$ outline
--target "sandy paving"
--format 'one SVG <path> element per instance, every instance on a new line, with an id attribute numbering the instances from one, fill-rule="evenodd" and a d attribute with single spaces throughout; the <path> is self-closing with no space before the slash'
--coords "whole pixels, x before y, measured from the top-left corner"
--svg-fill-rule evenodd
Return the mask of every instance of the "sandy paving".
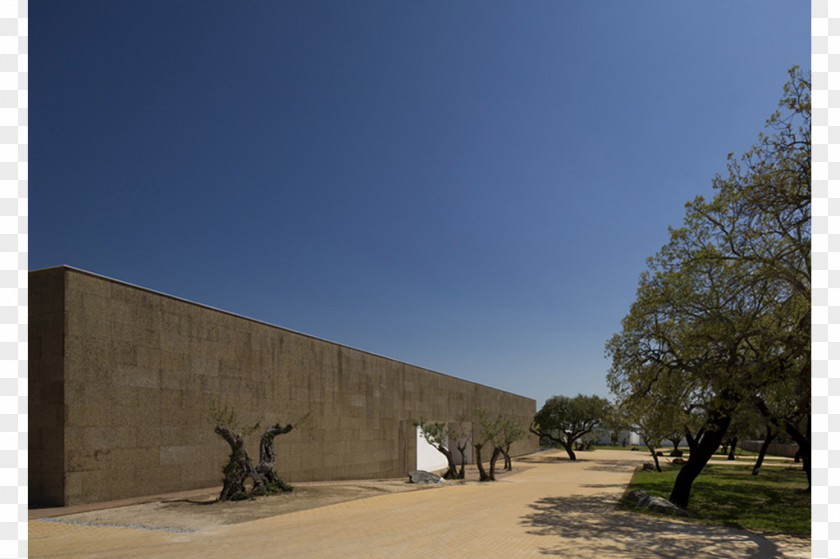
<path id="1" fill-rule="evenodd" d="M 430 490 L 393 493 L 231 525 L 216 526 L 189 533 L 182 533 L 70 524 L 35 520 L 30 521 L 30 557 L 80 558 L 182 558 L 186 557 L 229 558 L 400 558 L 480 556 L 505 558 L 551 556 L 590 558 L 675 558 L 698 557 L 737 558 L 810 557 L 810 542 L 793 538 L 765 536 L 731 528 L 646 516 L 613 510 L 636 466 L 643 460 L 638 454 L 619 451 L 597 451 L 583 455 L 575 462 L 568 461 L 560 451 L 546 451 L 515 461 L 516 472 L 495 483 L 450 485 Z"/>

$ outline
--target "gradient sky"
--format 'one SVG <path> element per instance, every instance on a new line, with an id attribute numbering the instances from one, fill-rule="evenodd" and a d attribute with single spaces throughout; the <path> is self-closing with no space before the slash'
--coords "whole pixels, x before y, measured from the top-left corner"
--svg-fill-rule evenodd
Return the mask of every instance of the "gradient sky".
<path id="1" fill-rule="evenodd" d="M 697 195 L 710 196 L 713 175 L 725 172 L 726 154 L 748 150 L 776 105 L 792 64 L 810 69 L 810 5 L 800 1 L 522 1 L 137 1 L 115 2 L 30 0 L 30 270 L 65 264 L 536 399 L 539 405 L 552 394 L 608 396 L 604 345 L 629 309 L 646 259 L 667 242 L 669 225 L 680 225 L 685 203 Z"/>

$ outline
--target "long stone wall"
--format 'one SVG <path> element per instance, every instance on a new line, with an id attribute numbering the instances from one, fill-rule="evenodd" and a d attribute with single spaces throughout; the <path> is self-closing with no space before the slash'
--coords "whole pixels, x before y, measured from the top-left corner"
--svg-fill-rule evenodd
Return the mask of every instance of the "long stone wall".
<path id="1" fill-rule="evenodd" d="M 400 477 L 415 466 L 416 436 L 412 422 L 421 416 L 434 421 L 473 421 L 476 408 L 513 416 L 526 428 L 536 411 L 533 400 L 71 268 L 61 267 L 30 272 L 30 506 L 72 505 L 219 485 L 229 448 L 215 433 L 207 412 L 214 403 L 235 408 L 243 424 L 286 422 L 310 413 L 306 426 L 276 439 L 278 472 L 288 481 Z M 537 449 L 537 437 L 529 436 L 511 449 L 516 456 Z M 248 451 L 258 457 L 255 431 Z"/>

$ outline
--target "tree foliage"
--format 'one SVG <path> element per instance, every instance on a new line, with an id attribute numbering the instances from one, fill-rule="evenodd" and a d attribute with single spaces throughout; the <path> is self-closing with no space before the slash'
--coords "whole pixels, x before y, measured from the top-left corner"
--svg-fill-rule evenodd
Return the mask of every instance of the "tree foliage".
<path id="1" fill-rule="evenodd" d="M 766 121 L 769 134 L 760 133 L 758 143 L 740 158 L 729 154 L 726 175 L 713 178 L 716 194 L 711 202 L 699 197 L 687 204 L 684 226 L 670 231 L 670 241 L 648 261 L 648 270 L 641 276 L 636 298 L 618 333 L 606 345 L 612 363 L 607 381 L 620 402 L 628 402 L 651 415 L 668 399 L 678 399 L 687 411 L 703 420 L 688 461 L 678 476 L 670 500 L 683 507 L 688 505 L 691 484 L 723 438 L 738 410 L 749 405 L 784 425 L 810 462 L 810 427 L 801 428 L 801 418 L 810 416 L 810 81 L 794 66 L 777 111 Z"/>
<path id="2" fill-rule="evenodd" d="M 502 416 L 500 420 L 500 429 L 497 436 L 496 443 L 500 449 L 504 457 L 504 469 L 508 471 L 512 470 L 512 464 L 510 454 L 510 448 L 512 444 L 526 436 L 527 432 L 517 421 L 510 417 Z"/>
<path id="3" fill-rule="evenodd" d="M 483 408 L 476 410 L 476 433 L 473 445 L 475 452 L 475 461 L 478 468 L 480 481 L 495 481 L 495 475 L 496 463 L 499 457 L 504 456 L 504 468 L 510 471 L 511 465 L 509 451 L 512 444 L 525 436 L 526 432 L 517 421 L 501 413 L 491 418 Z M 481 452 L 488 443 L 492 449 L 491 457 L 489 463 L 489 471 L 483 467 Z"/>
<path id="4" fill-rule="evenodd" d="M 610 440 L 610 444 L 615 446 L 622 442 L 622 437 L 627 431 L 631 430 L 631 423 L 629 418 L 623 409 L 616 405 L 611 404 L 603 421 L 600 426 L 604 431 Z"/>
<path id="5" fill-rule="evenodd" d="M 560 395 L 549 398 L 535 416 L 530 428 L 531 432 L 541 437 L 545 437 L 562 445 L 571 460 L 577 459 L 572 446 L 576 441 L 593 430 L 597 426 L 606 419 L 611 405 L 607 400 L 596 395 L 588 396 L 579 394 L 573 398 Z"/>

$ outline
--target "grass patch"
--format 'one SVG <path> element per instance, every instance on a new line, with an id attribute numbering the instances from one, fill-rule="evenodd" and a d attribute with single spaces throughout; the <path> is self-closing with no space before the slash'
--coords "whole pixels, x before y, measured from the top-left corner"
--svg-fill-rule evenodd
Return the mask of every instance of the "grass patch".
<path id="1" fill-rule="evenodd" d="M 762 469 L 758 476 L 751 476 L 751 465 L 706 465 L 701 474 L 693 483 L 689 505 L 689 509 L 698 515 L 698 520 L 762 532 L 770 532 L 808 538 L 811 532 L 811 503 L 806 476 L 801 467 L 779 467 Z M 637 471 L 630 482 L 627 492 L 640 489 L 667 499 L 673 486 L 679 467 L 671 466 L 663 469 L 662 473 Z M 628 510 L 640 510 L 622 499 L 621 507 Z"/>

